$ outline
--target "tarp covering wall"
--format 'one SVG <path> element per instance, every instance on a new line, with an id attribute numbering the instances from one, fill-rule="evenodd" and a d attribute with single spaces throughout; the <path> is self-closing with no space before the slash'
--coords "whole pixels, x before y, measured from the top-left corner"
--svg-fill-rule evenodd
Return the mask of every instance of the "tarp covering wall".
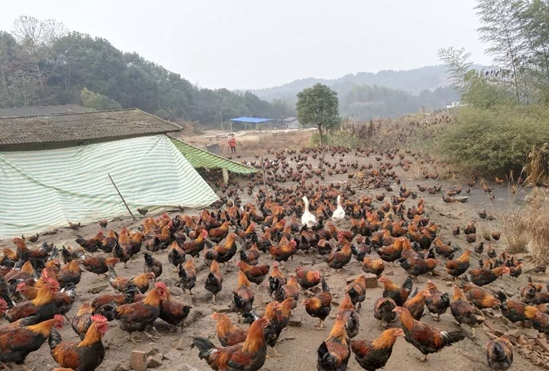
<path id="1" fill-rule="evenodd" d="M 0 238 L 10 237 L 42 231 L 50 228 L 67 225 L 69 221 L 85 223 L 128 214 L 108 176 L 110 174 L 133 212 L 138 208 L 153 210 L 179 206 L 196 208 L 205 207 L 216 201 L 218 197 L 180 152 L 165 135 L 157 135 L 60 149 L 19 152 L 0 152 Z"/>

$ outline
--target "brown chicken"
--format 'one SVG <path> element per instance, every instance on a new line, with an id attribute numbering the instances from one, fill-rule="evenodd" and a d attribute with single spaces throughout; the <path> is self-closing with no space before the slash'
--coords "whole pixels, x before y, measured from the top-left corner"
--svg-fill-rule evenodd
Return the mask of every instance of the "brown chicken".
<path id="1" fill-rule="evenodd" d="M 425 356 L 422 361 L 426 361 L 428 354 L 435 353 L 447 346 L 449 346 L 456 342 L 463 340 L 465 337 L 462 331 L 450 332 L 441 331 L 414 319 L 409 311 L 406 308 L 398 307 L 393 310 L 400 316 L 401 325 L 404 332 L 406 341 L 413 345 L 415 347 Z"/>
<path id="2" fill-rule="evenodd" d="M 237 251 L 237 246 L 236 242 L 237 234 L 232 233 L 227 236 L 225 243 L 223 245 L 211 246 L 217 254 L 215 259 L 220 263 L 227 263 L 233 258 Z M 211 245 L 208 240 L 205 244 Z"/>
<path id="3" fill-rule="evenodd" d="M 0 362 L 4 364 L 7 363 L 14 363 L 18 365 L 23 365 L 26 357 L 30 353 L 38 350 L 49 337 L 53 328 L 62 328 L 65 320 L 62 316 L 57 315 L 50 319 L 46 320 L 34 325 L 35 317 L 29 317 L 21 319 L 18 323 L 0 327 Z"/>
<path id="4" fill-rule="evenodd" d="M 186 255 L 184 250 L 180 248 L 176 240 L 171 243 L 168 254 L 168 261 L 177 268 L 179 265 L 184 263 L 186 259 Z"/>
<path id="5" fill-rule="evenodd" d="M 74 260 L 69 263 L 63 266 L 57 275 L 57 280 L 59 283 L 61 289 L 66 287 L 70 284 L 76 285 L 80 282 L 81 276 L 81 272 L 78 260 Z"/>
<path id="6" fill-rule="evenodd" d="M 92 322 L 91 318 L 94 313 L 94 308 L 90 302 L 86 302 L 82 304 L 77 313 L 73 318 L 71 322 L 72 327 L 78 336 L 79 335 L 80 339 L 83 340 Z"/>
<path id="7" fill-rule="evenodd" d="M 107 254 L 112 253 L 113 249 L 118 245 L 118 236 L 114 230 L 109 230 L 106 237 L 103 240 L 101 244 L 100 249 Z"/>
<path id="8" fill-rule="evenodd" d="M 171 298 L 171 294 L 168 288 L 164 284 L 165 298 L 161 299 L 159 318 L 167 323 L 172 327 L 172 331 L 176 332 L 178 329 L 182 331 L 184 325 L 184 321 L 188 316 L 190 312 L 191 307 L 181 302 L 176 301 Z"/>
<path id="9" fill-rule="evenodd" d="M 237 262 L 237 267 L 245 274 L 249 281 L 259 285 L 264 281 L 270 269 L 269 265 L 262 265 L 252 266 L 242 261 Z"/>
<path id="10" fill-rule="evenodd" d="M 121 305 L 134 303 L 136 299 L 139 292 L 138 288 L 134 286 L 128 286 L 122 294 L 106 294 L 98 296 L 91 302 L 94 314 L 99 314 L 103 315 L 110 321 L 115 320 L 115 312 L 117 307 Z"/>
<path id="11" fill-rule="evenodd" d="M 434 321 L 440 322 L 440 315 L 446 312 L 450 305 L 450 299 L 448 294 L 440 292 L 436 286 L 433 282 L 429 280 L 426 288 L 429 292 L 429 296 L 426 297 L 426 304 L 428 309 L 430 313 L 438 315 Z"/>
<path id="12" fill-rule="evenodd" d="M 510 267 L 497 267 L 493 269 L 480 268 L 470 269 L 469 272 L 469 280 L 473 283 L 478 286 L 483 286 L 493 282 L 498 278 L 505 274 L 510 274 Z"/>
<path id="13" fill-rule="evenodd" d="M 504 335 L 496 339 L 488 341 L 486 345 L 486 349 L 487 359 L 489 367 L 493 370 L 504 371 L 509 369 L 513 363 L 513 347 L 507 336 Z"/>
<path id="14" fill-rule="evenodd" d="M 178 267 L 179 285 L 184 291 L 189 289 L 189 294 L 192 295 L 192 290 L 196 284 L 196 271 L 194 261 L 191 257 L 185 264 Z"/>
<path id="15" fill-rule="evenodd" d="M 269 252 L 274 260 L 278 262 L 287 261 L 291 257 L 297 252 L 297 247 L 296 249 L 297 243 L 293 240 L 289 242 L 284 236 L 278 245 L 271 245 L 269 248 Z"/>
<path id="16" fill-rule="evenodd" d="M 299 299 L 299 294 L 300 290 L 298 285 L 297 276 L 292 274 L 289 279 L 285 285 L 281 285 L 279 281 L 276 281 L 276 285 L 272 294 L 273 299 L 279 302 L 283 302 L 286 298 L 293 298 L 296 306 Z"/>
<path id="17" fill-rule="evenodd" d="M 387 297 L 393 299 L 397 306 L 402 306 L 407 299 L 412 290 L 413 286 L 412 278 L 408 277 L 400 288 L 389 279 L 385 276 L 381 276 L 379 280 L 383 284 L 384 288 L 383 297 Z"/>
<path id="18" fill-rule="evenodd" d="M 166 299 L 166 285 L 162 282 L 157 282 L 154 288 L 149 292 L 144 300 L 139 302 L 117 306 L 115 313 L 115 317 L 119 322 L 121 330 L 130 333 L 130 341 L 135 344 L 135 340 L 133 334 L 135 331 L 144 332 L 149 339 L 153 340 L 156 338 L 146 332 L 145 331 L 146 327 L 153 324 L 158 317 L 160 312 L 161 301 Z"/>
<path id="19" fill-rule="evenodd" d="M 90 272 L 99 275 L 108 273 L 108 267 L 115 267 L 120 260 L 117 258 L 107 258 L 100 256 L 93 256 L 95 257 L 87 256 L 81 256 L 80 259 L 86 270 Z"/>
<path id="20" fill-rule="evenodd" d="M 11 323 L 23 318 L 33 316 L 35 324 L 47 320 L 54 318 L 54 315 L 57 314 L 56 295 L 59 289 L 59 285 L 56 280 L 47 279 L 46 284 L 39 289 L 36 298 L 32 300 L 19 303 L 6 311 L 5 318 Z"/>
<path id="21" fill-rule="evenodd" d="M 360 275 L 359 277 L 349 284 L 347 286 L 345 290 L 345 294 L 349 295 L 354 306 L 358 305 L 357 311 L 361 311 L 360 310 L 362 306 L 362 302 L 366 299 L 366 278 L 364 275 Z"/>
<path id="22" fill-rule="evenodd" d="M 28 285 L 26 282 L 20 282 L 16 287 L 15 291 L 24 299 L 29 300 L 33 300 L 37 297 L 38 293 L 38 289 L 37 287 Z"/>
<path id="23" fill-rule="evenodd" d="M 195 257 L 199 256 L 200 252 L 204 249 L 205 244 L 205 240 L 208 236 L 208 231 L 204 229 L 200 231 L 200 232 L 196 238 L 188 242 L 182 243 L 181 247 L 185 252 L 185 253 Z"/>
<path id="24" fill-rule="evenodd" d="M 340 270 L 351 261 L 352 253 L 351 244 L 345 240 L 345 242 L 341 250 L 333 252 L 328 255 L 325 260 L 329 267 L 336 270 Z"/>
<path id="25" fill-rule="evenodd" d="M 455 279 L 466 272 L 470 266 L 470 258 L 472 251 L 468 249 L 457 259 L 446 262 L 446 267 L 447 273 L 455 278 Z"/>
<path id="26" fill-rule="evenodd" d="M 245 341 L 247 336 L 248 331 L 239 328 L 233 324 L 228 316 L 222 313 L 215 312 L 210 317 L 217 322 L 216 329 L 218 338 L 221 344 L 225 347 L 232 346 Z"/>
<path id="27" fill-rule="evenodd" d="M 279 263 L 275 261 L 274 263 L 273 261 L 272 269 L 271 273 L 269 277 L 269 292 L 272 296 L 273 292 L 277 289 L 277 287 L 285 285 L 287 282 L 285 275 L 281 272 L 279 267 Z"/>
<path id="28" fill-rule="evenodd" d="M 336 318 L 336 320 L 328 338 L 321 344 L 317 351 L 317 371 L 331 371 L 346 370 L 347 365 L 350 357 L 350 349 L 345 328 L 345 324 L 349 316 L 343 313 L 339 313 Z"/>
<path id="29" fill-rule="evenodd" d="M 403 259 L 399 260 L 402 268 L 411 276 L 415 278 L 418 282 L 418 276 L 426 274 L 433 271 L 437 266 L 441 262 L 437 259 L 433 259 L 409 258 L 407 259 Z"/>
<path id="30" fill-rule="evenodd" d="M 265 339 L 264 329 L 269 323 L 268 318 L 262 318 L 253 322 L 248 331 L 248 334 L 245 341 L 229 347 L 217 347 L 207 339 L 198 337 L 193 338 L 193 347 L 199 348 L 199 359 L 205 359 L 209 366 L 214 370 L 237 370 L 256 371 L 262 368 L 265 362 L 267 345 Z"/>
<path id="31" fill-rule="evenodd" d="M 480 309 L 492 308 L 496 308 L 501 305 L 501 301 L 493 296 L 488 290 L 482 288 L 475 285 L 471 283 L 467 283 L 463 286 L 463 290 L 465 293 L 466 299 Z"/>
<path id="32" fill-rule="evenodd" d="M 321 282 L 322 287 L 322 291 L 313 297 L 308 299 L 304 299 L 302 303 L 305 307 L 307 313 L 311 316 L 319 319 L 319 325 L 314 329 L 321 330 L 324 328 L 324 321 L 331 311 L 331 307 L 332 297 L 330 293 L 329 288 L 327 284 L 323 278 Z"/>
<path id="33" fill-rule="evenodd" d="M 351 339 L 357 336 L 360 328 L 359 316 L 354 306 L 351 301 L 350 295 L 345 295 L 338 308 L 338 314 L 341 313 L 346 316 L 348 316 L 348 319 L 345 325 L 346 332 L 349 339 Z"/>
<path id="34" fill-rule="evenodd" d="M 407 309 L 412 314 L 413 318 L 419 321 L 423 315 L 426 302 L 426 298 L 430 296 L 429 291 L 426 289 L 416 293 L 416 295 L 406 301 L 402 306 Z"/>
<path id="35" fill-rule="evenodd" d="M 210 240 L 216 243 L 218 243 L 222 241 L 229 234 L 229 230 L 230 222 L 226 221 L 218 228 L 213 228 L 209 230 L 208 235 Z"/>
<path id="36" fill-rule="evenodd" d="M 549 335 L 549 315 L 542 313 L 538 308 L 531 306 L 526 306 L 524 310 L 524 314 L 526 318 L 532 322 L 532 327 L 542 333 Z"/>
<path id="37" fill-rule="evenodd" d="M 240 251 L 240 259 L 250 265 L 257 265 L 261 254 L 257 246 L 255 243 L 246 251 L 242 249 Z"/>
<path id="38" fill-rule="evenodd" d="M 450 307 L 452 314 L 456 320 L 460 324 L 466 324 L 471 327 L 472 331 L 473 338 L 475 338 L 475 327 L 478 323 L 478 320 L 475 314 L 475 309 L 473 305 L 467 301 L 464 294 L 460 288 L 456 285 L 453 286 L 454 292 L 452 300 Z"/>
<path id="39" fill-rule="evenodd" d="M 296 271 L 296 277 L 299 284 L 303 289 L 308 290 L 319 284 L 321 280 L 321 275 L 319 271 L 309 270 L 301 266 L 296 268 L 295 273 Z"/>
<path id="40" fill-rule="evenodd" d="M 254 298 L 254 293 L 250 286 L 250 282 L 247 278 L 244 272 L 240 271 L 238 273 L 238 281 L 237 288 L 233 292 L 233 299 L 231 309 L 239 313 L 250 312 L 252 309 Z"/>
<path id="41" fill-rule="evenodd" d="M 144 233 L 140 232 L 130 233 L 126 228 L 122 228 L 118 240 L 118 244 L 121 249 L 125 255 L 128 259 L 140 252 L 144 239 Z M 125 263 L 128 261 L 120 259 Z M 114 257 L 118 257 L 115 253 Z M 114 249 L 113 253 L 117 251 Z"/>
<path id="42" fill-rule="evenodd" d="M 379 337 L 372 341 L 366 340 L 353 340 L 351 343 L 351 349 L 354 354 L 356 360 L 362 368 L 368 371 L 375 371 L 379 369 L 384 368 L 392 353 L 393 347 L 398 337 L 404 336 L 404 333 L 402 329 L 386 329 Z"/>
<path id="43" fill-rule="evenodd" d="M 63 367 L 74 369 L 76 371 L 83 371 L 94 370 L 99 367 L 103 360 L 105 355 L 105 349 L 102 343 L 102 338 L 108 329 L 107 319 L 103 316 L 99 315 L 95 315 L 91 317 L 92 323 L 88 329 L 84 338 L 80 343 L 63 341 L 59 333 L 53 328 L 49 338 L 49 344 L 52 356 L 55 361 Z"/>
<path id="44" fill-rule="evenodd" d="M 374 318 L 380 321 L 380 328 L 386 329 L 390 322 L 394 321 L 396 317 L 396 313 L 393 311 L 397 306 L 393 299 L 383 297 L 376 300 L 374 307 Z"/>
<path id="45" fill-rule="evenodd" d="M 104 233 L 101 229 L 93 238 L 87 240 L 82 237 L 79 234 L 75 240 L 76 244 L 77 243 L 85 250 L 90 253 L 94 253 L 102 247 L 102 243 L 104 239 Z"/>
<path id="46" fill-rule="evenodd" d="M 222 289 L 223 277 L 219 269 L 219 265 L 217 261 L 212 261 L 210 267 L 210 271 L 206 279 L 205 286 L 206 290 L 212 293 L 212 304 L 215 304 L 216 300 L 216 296 Z"/>
<path id="47" fill-rule="evenodd" d="M 163 271 L 162 263 L 153 257 L 149 254 L 145 253 L 144 256 L 144 260 L 143 271 L 146 273 L 152 272 L 155 276 L 157 278 L 161 276 Z"/>
<path id="48" fill-rule="evenodd" d="M 49 253 L 47 249 L 43 247 L 36 249 L 29 249 L 24 241 L 20 238 L 15 238 L 11 240 L 16 244 L 17 248 L 17 254 L 20 260 L 26 261 L 30 261 L 35 267 L 38 266 L 43 265 L 45 261 L 48 257 Z"/>
<path id="49" fill-rule="evenodd" d="M 155 275 L 151 272 L 141 274 L 135 277 L 130 278 L 126 277 L 119 277 L 113 267 L 109 267 L 109 283 L 112 288 L 119 292 L 123 292 L 125 288 L 129 285 L 135 285 L 139 290 L 143 294 L 148 291 L 149 287 L 149 282 L 155 280 Z"/>

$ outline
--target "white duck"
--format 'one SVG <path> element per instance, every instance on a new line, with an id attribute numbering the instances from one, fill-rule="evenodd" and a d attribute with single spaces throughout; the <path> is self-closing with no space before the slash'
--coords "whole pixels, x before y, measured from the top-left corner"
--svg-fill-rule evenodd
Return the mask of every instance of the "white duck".
<path id="1" fill-rule="evenodd" d="M 337 197 L 337 209 L 334 211 L 331 219 L 335 222 L 338 222 L 344 219 L 345 217 L 345 211 L 341 203 L 341 197 L 339 194 Z"/>
<path id="2" fill-rule="evenodd" d="M 303 199 L 305 206 L 305 210 L 301 218 L 302 225 L 305 226 L 309 227 L 309 228 L 313 226 L 317 223 L 315 216 L 309 212 L 309 202 L 307 197 L 303 196 L 302 200 Z"/>

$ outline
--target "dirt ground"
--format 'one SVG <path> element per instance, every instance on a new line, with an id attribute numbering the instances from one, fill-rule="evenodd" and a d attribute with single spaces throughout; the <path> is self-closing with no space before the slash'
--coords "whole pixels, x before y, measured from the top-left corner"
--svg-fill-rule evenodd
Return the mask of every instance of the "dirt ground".
<path id="1" fill-rule="evenodd" d="M 174 285 L 178 278 L 167 258 L 167 253 L 159 253 L 154 257 L 163 263 L 164 269 L 161 279 L 168 284 L 176 298 L 193 306 L 182 334 L 171 334 L 161 320 L 157 320 L 157 327 L 163 337 L 155 342 L 148 342 L 144 336 L 138 335 L 144 341 L 135 347 L 128 340 L 128 334 L 121 331 L 114 320 L 104 338 L 107 349 L 105 360 L 98 370 L 105 371 L 128 370 L 131 350 L 149 351 L 155 349 L 164 356 L 158 370 L 189 370 L 184 365 L 201 370 L 210 370 L 206 362 L 198 358 L 198 350 L 190 348 L 193 336 L 209 337 L 214 343 L 219 344 L 215 334 L 214 321 L 208 317 L 215 311 L 228 309 L 231 299 L 231 292 L 236 286 L 236 263 L 238 255 L 226 266 L 220 268 L 224 276 L 223 290 L 217 297 L 217 305 L 210 305 L 211 294 L 203 288 L 208 271 L 200 258 L 197 262 L 197 283 L 193 298 Z M 484 346 L 489 339 L 486 331 L 488 327 L 510 331 L 534 331 L 520 329 L 497 315 L 488 317 L 486 326 L 480 326 L 476 343 L 468 338 L 429 357 L 428 362 L 422 363 L 418 359 L 422 354 L 403 339 L 398 339 L 385 370 L 429 371 L 488 370 Z M 496 200 L 491 202 L 478 184 L 470 193 L 470 202 L 462 204 L 444 204 L 440 195 L 418 194 L 426 200 L 426 214 L 440 226 L 439 237 L 463 248 L 469 247 L 463 236 L 454 237 L 450 230 L 457 224 L 464 226 L 468 220 L 477 220 L 477 229 L 499 230 L 497 219 L 491 222 L 481 221 L 476 213 L 483 209 L 494 215 L 507 207 L 508 200 L 506 187 L 495 187 Z M 324 331 L 315 331 L 317 320 L 307 315 L 301 303 L 293 312 L 294 319 L 300 326 L 288 327 L 282 332 L 277 349 L 284 357 L 267 359 L 262 371 L 316 370 L 316 351 L 321 342 L 326 339 L 334 320 L 337 306 L 333 306 L 331 314 L 326 321 Z M 297 254 L 292 261 L 281 264 L 283 272 L 289 276 L 300 264 L 321 270 L 329 285 L 336 305 L 341 301 L 347 278 L 363 273 L 359 264 L 354 258 L 340 273 L 333 273 L 318 254 Z M 68 316 L 72 317 L 83 302 L 90 301 L 97 295 L 93 292 L 112 292 L 107 279 L 99 278 L 92 273 L 84 272 L 77 288 L 78 298 Z M 382 294 L 382 288 L 369 289 L 362 309 L 359 339 L 376 337 L 380 333 L 379 322 L 373 318 L 373 304 Z M 40 237 L 37 246 L 45 241 L 54 242 L 57 246 L 68 245 L 75 246 L 74 239 L 78 233 L 89 239 L 98 231 L 98 224 L 82 226 L 78 232 L 63 228 L 53 235 Z M 404 183 L 416 192 L 418 184 L 425 185 L 442 184 L 444 189 L 459 185 L 466 186 L 463 181 L 419 180 L 418 172 L 413 169 L 405 173 L 400 167 L 394 167 Z M 38 371 L 48 371 L 56 366 L 50 354 L 47 342 L 40 350 L 28 355 L 26 365 Z M 524 274 L 517 280 L 506 275 L 488 287 L 492 289 L 501 289 L 513 296 L 527 280 Z M 449 311 L 436 323 L 428 314 L 421 320 L 442 330 L 450 331 L 459 329 Z M 140 253 L 124 270 L 121 265 L 116 268 L 119 275 L 133 276 L 143 272 L 143 257 Z M 420 277 L 419 289 L 424 288 L 428 279 L 432 279 L 442 291 L 450 292 L 452 283 L 444 278 L 444 270 L 439 267 L 442 278 Z M 280 135 L 275 141 L 289 144 L 278 148 L 291 147 L 295 142 L 303 144 L 310 133 Z M 515 349 L 515 360 L 512 369 L 521 370 L 540 370 Z M 257 287 L 254 305 L 260 312 L 270 300 L 265 287 Z M 263 154 L 268 158 L 275 157 L 257 148 L 255 143 L 241 155 L 240 161 L 255 161 L 255 155 Z M 398 284 L 404 281 L 406 274 L 401 267 L 387 267 L 385 275 Z M 129 217 L 109 222 L 108 228 L 118 230 L 125 225 L 135 230 L 141 222 L 133 222 Z M 344 162 L 377 163 L 373 157 L 356 156 L 352 155 L 345 156 Z M 61 332 L 64 339 L 76 341 L 77 337 L 68 324 Z M 348 181 L 347 175 L 341 174 L 325 178 L 324 183 Z M 348 371 L 360 371 L 360 367 L 352 356 L 348 367 Z M 356 198 L 364 194 L 380 194 L 381 190 L 357 190 Z M 504 246 L 501 240 L 489 242 L 498 250 Z M 534 275 L 533 279 L 538 282 L 546 282 L 548 277 Z M 271 257 L 261 257 L 260 262 L 272 264 Z M 190 142 L 203 143 L 209 139 L 196 138 Z M 226 138 L 221 138 L 222 150 L 226 151 Z M 10 241 L 0 241 L 0 245 L 13 247 Z M 418 200 L 406 200 L 406 206 L 416 204 Z M 473 255 L 472 266 L 476 266 L 478 256 Z M 238 138 L 238 142 L 245 148 L 245 139 Z M 346 229 L 349 225 L 346 220 L 339 226 Z M 328 155 L 327 160 L 331 162 L 339 160 Z M 265 143 L 265 135 L 256 141 Z M 230 314 L 233 321 L 237 321 L 236 314 Z M 280 144 L 267 141 L 271 146 Z M 393 194 L 399 192 L 396 185 Z M 391 162 L 398 163 L 398 157 Z M 397 321 L 391 326 L 399 326 Z"/>

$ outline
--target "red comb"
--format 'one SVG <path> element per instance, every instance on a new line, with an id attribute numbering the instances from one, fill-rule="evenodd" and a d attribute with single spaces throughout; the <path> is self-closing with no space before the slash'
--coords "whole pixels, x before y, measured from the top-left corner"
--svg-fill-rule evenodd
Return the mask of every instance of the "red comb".
<path id="1" fill-rule="evenodd" d="M 156 288 L 160 288 L 166 290 L 167 290 L 167 285 L 163 282 L 157 282 L 155 285 Z"/>
<path id="2" fill-rule="evenodd" d="M 91 315 L 91 320 L 94 322 L 107 322 L 107 318 L 102 315 L 93 315 L 92 317 Z"/>

